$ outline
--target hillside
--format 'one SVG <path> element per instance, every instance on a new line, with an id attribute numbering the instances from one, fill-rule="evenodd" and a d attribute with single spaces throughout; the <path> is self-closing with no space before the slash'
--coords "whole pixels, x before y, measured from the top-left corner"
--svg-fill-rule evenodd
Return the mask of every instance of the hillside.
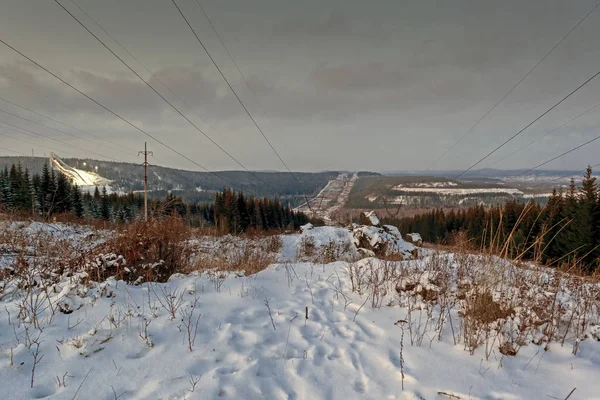
<path id="1" fill-rule="evenodd" d="M 0 319 L 0 381 L 11 399 L 51 398 L 56 399 L 412 399 L 568 399 L 597 399 L 600 343 L 599 283 L 553 270 L 483 255 L 420 249 L 403 261 L 384 261 L 377 258 L 360 258 L 351 232 L 343 228 L 323 227 L 271 238 L 211 237 L 180 237 L 181 242 L 168 242 L 169 248 L 182 248 L 194 254 L 197 263 L 185 273 L 168 274 L 157 281 L 140 279 L 151 271 L 159 271 L 164 264 L 122 257 L 114 246 L 122 241 L 139 242 L 112 231 L 96 231 L 77 225 L 16 223 L 0 226 L 5 236 L 4 257 L 0 257 L 0 268 L 16 272 L 4 274 Z M 77 263 L 79 254 L 93 255 L 90 264 Z M 18 263 L 29 263 L 32 268 L 16 269 Z M 259 259 L 261 268 L 247 272 Z M 413 247 L 397 237 L 397 242 L 407 248 Z"/>
<path id="2" fill-rule="evenodd" d="M 346 207 L 351 208 L 380 209 L 386 205 L 400 205 L 413 208 L 444 208 L 467 207 L 479 204 L 490 205 L 498 205 L 514 199 L 526 201 L 533 198 L 543 202 L 549 195 L 548 190 L 540 190 L 536 191 L 496 179 L 482 179 L 465 182 L 434 176 L 388 176 L 384 177 L 360 177 L 351 191 Z"/>
<path id="3" fill-rule="evenodd" d="M 164 197 L 168 191 L 174 191 L 188 201 L 202 201 L 213 200 L 215 192 L 227 187 L 232 187 L 237 190 L 242 190 L 248 194 L 270 197 L 278 196 L 294 205 L 302 202 L 304 195 L 313 196 L 326 186 L 330 180 L 334 179 L 340 174 L 334 171 L 311 173 L 298 172 L 294 173 L 300 184 L 288 172 L 255 172 L 256 177 L 245 171 L 219 171 L 214 174 L 203 172 L 183 170 L 158 166 L 151 166 L 148 173 L 148 180 L 150 191 L 150 197 Z M 96 174 L 110 181 L 113 190 L 127 193 L 143 190 L 143 167 L 135 164 L 84 159 L 62 158 L 66 164 L 80 170 Z M 0 157 L 0 168 L 8 167 L 19 162 L 33 172 L 39 173 L 48 159 L 41 157 Z"/>

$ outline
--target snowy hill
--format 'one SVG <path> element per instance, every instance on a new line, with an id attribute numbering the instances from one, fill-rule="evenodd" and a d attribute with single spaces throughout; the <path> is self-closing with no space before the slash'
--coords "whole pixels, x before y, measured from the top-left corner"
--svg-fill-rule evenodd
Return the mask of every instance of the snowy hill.
<path id="1" fill-rule="evenodd" d="M 249 277 L 242 273 L 206 271 L 173 275 L 168 282 L 131 285 L 112 279 L 93 283 L 93 272 L 77 273 L 64 269 L 58 258 L 55 278 L 37 276 L 37 286 L 21 290 L 16 279 L 3 274 L 0 304 L 6 312 L 0 313 L 0 383 L 11 399 L 49 398 L 54 399 L 219 399 L 526 399 L 565 398 L 574 387 L 573 399 L 598 399 L 599 343 L 594 338 L 598 302 L 584 293 L 598 293 L 598 286 L 537 268 L 517 269 L 501 259 L 429 252 L 419 259 L 393 262 L 370 258 L 358 260 L 350 253 L 344 262 L 301 262 L 308 240 L 316 251 L 338 242 L 341 250 L 353 241 L 352 232 L 339 228 L 308 228 L 301 234 L 281 237 L 280 261 Z M 29 237 L 44 233 L 47 245 L 60 240 L 78 241 L 91 250 L 106 235 L 86 228 L 40 224 L 11 229 L 24 229 Z M 20 246 L 6 241 L 1 260 L 4 269 L 15 267 L 10 263 Z M 195 244 L 229 243 L 234 249 L 244 245 L 244 238 L 196 239 Z M 543 324 L 554 300 L 557 304 L 555 320 L 558 335 L 549 340 L 550 327 Z M 493 282 L 498 273 L 505 274 L 502 292 Z M 476 308 L 486 303 L 486 313 L 479 315 Z M 587 317 L 583 332 L 578 326 Z M 489 297 L 481 297 L 476 293 L 489 293 Z M 568 327 L 568 319 L 578 321 Z"/>

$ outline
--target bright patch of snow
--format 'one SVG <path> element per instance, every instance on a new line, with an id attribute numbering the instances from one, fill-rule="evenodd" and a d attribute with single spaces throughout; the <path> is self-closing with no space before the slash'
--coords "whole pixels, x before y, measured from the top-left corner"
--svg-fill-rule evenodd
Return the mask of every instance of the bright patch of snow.
<path id="1" fill-rule="evenodd" d="M 275 265 L 250 278 L 227 274 L 218 290 L 210 275 L 176 275 L 168 283 L 134 286 L 112 280 L 87 288 L 66 277 L 52 289 L 52 300 L 65 309 L 50 322 L 45 322 L 40 338 L 40 352 L 45 356 L 36 368 L 34 387 L 30 388 L 32 353 L 24 343 L 18 344 L 8 320 L 10 313 L 13 324 L 18 312 L 17 301 L 4 301 L 7 312 L 0 313 L 0 379 L 4 391 L 16 400 L 46 397 L 71 399 L 79 389 L 78 399 L 105 399 L 117 397 L 138 399 L 211 399 L 220 397 L 234 399 L 363 399 L 444 399 L 443 393 L 462 399 L 510 399 L 565 398 L 574 386 L 578 399 L 598 398 L 600 365 L 595 356 L 600 350 L 600 342 L 583 341 L 580 356 L 573 356 L 568 348 L 553 344 L 547 352 L 537 346 L 524 346 L 516 357 L 502 357 L 498 353 L 486 362 L 483 348 L 472 355 L 453 343 L 449 325 L 442 341 L 433 338 L 422 346 L 411 346 L 408 332 L 404 335 L 402 359 L 400 355 L 401 328 L 396 322 L 406 318 L 406 309 L 398 306 L 372 308 L 366 296 L 352 293 L 346 262 L 324 265 L 306 263 Z M 182 301 L 174 319 L 158 300 L 165 302 L 164 296 L 175 296 Z M 199 321 L 195 339 L 189 350 L 186 324 L 190 315 Z M 362 260 L 356 267 L 364 268 L 377 260 Z M 419 281 L 429 286 L 429 275 L 423 274 Z M 15 334 L 23 339 L 23 326 Z"/>
<path id="2" fill-rule="evenodd" d="M 410 233 L 405 235 L 409 241 L 410 242 L 414 244 L 422 244 L 423 242 L 421 235 L 418 233 Z"/>
<path id="3" fill-rule="evenodd" d="M 518 189 L 508 188 L 476 188 L 472 189 L 462 188 L 432 188 L 428 187 L 418 188 L 409 188 L 396 186 L 393 190 L 408 193 L 430 193 L 442 195 L 461 195 L 484 194 L 496 194 L 523 195 L 522 191 Z"/>
<path id="4" fill-rule="evenodd" d="M 569 317 L 582 309 L 577 287 L 572 288 L 554 270 L 511 268 L 507 261 L 472 256 L 432 253 L 421 259 L 391 263 L 371 258 L 352 262 L 314 263 L 292 262 L 302 242 L 310 239 L 315 246 L 327 246 L 334 241 L 352 244 L 355 230 L 366 233 L 369 240 L 383 236 L 381 229 L 394 238 L 400 233 L 393 227 L 354 227 L 353 232 L 342 228 L 324 227 L 282 237 L 281 262 L 251 276 L 226 271 L 173 275 L 167 283 L 131 285 L 111 279 L 101 283 L 89 282 L 85 273 L 55 275 L 56 283 L 34 285 L 34 294 L 45 287 L 52 307 L 43 307 L 38 316 L 42 330 L 35 329 L 31 320 L 20 321 L 18 317 L 29 297 L 0 294 L 0 380 L 6 399 L 52 398 L 61 399 L 217 399 L 413 399 L 517 399 L 566 398 L 572 388 L 577 388 L 571 399 L 597 399 L 600 388 L 599 332 L 598 321 L 592 321 L 585 340 L 580 340 L 577 356 L 573 355 L 570 334 L 565 344 L 536 345 L 537 336 L 526 335 L 516 357 L 502 356 L 496 348 L 486 358 L 486 346 L 479 347 L 471 356 L 461 341 L 462 334 L 458 306 L 440 316 L 440 308 L 426 301 L 448 284 L 456 290 L 470 284 L 457 270 L 461 261 L 490 282 L 509 276 L 524 285 L 506 291 L 507 296 L 526 294 L 566 309 Z M 76 240 L 86 237 L 86 229 L 62 224 L 15 224 L 14 229 Z M 357 289 L 357 279 L 384 269 L 398 278 L 379 288 L 376 302 L 372 288 Z M 544 316 L 516 301 L 514 327 L 527 317 L 535 323 Z M 30 388 L 35 349 L 38 342 L 41 361 L 35 367 L 34 388 Z M 541 287 L 562 287 L 556 298 Z M 488 278 L 489 271 L 472 267 L 479 265 L 499 271 Z M 414 323 L 412 334 L 404 325 L 409 318 Z M 506 300 L 499 293 L 493 292 L 494 301 Z M 172 315 L 168 308 L 169 300 L 177 306 Z M 412 291 L 421 294 L 411 300 L 406 295 Z M 448 265 L 449 276 L 437 275 Z M 435 326 L 442 321 L 441 339 Z M 119 256 L 106 258 L 118 263 Z M 419 331 L 424 332 L 419 346 Z"/>
<path id="5" fill-rule="evenodd" d="M 307 224 L 300 227 L 301 231 L 303 232 L 308 231 L 314 229 L 314 227 L 311 223 L 307 223 Z"/>

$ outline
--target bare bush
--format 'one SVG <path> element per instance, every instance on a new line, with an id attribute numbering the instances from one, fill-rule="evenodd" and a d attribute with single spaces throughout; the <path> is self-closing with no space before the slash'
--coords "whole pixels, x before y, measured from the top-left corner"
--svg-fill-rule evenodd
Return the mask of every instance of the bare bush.
<path id="1" fill-rule="evenodd" d="M 195 297 L 194 301 L 186 308 L 181 311 L 182 323 L 186 329 L 186 333 L 188 348 L 190 352 L 192 352 L 195 344 L 201 314 L 196 315 L 196 310 L 198 306 L 199 298 Z"/>
<path id="2" fill-rule="evenodd" d="M 116 236 L 97 248 L 92 257 L 93 262 L 86 264 L 97 268 L 97 280 L 102 281 L 111 276 L 131 283 L 152 282 L 165 282 L 176 272 L 189 272 L 193 270 L 192 261 L 194 252 L 192 247 L 188 242 L 192 231 L 186 226 L 181 218 L 173 216 L 165 219 L 152 220 L 148 222 L 134 222 L 125 226 Z M 103 258 L 107 254 L 114 258 L 115 262 L 102 263 L 98 265 L 98 258 Z M 117 262 L 120 258 L 123 262 Z"/>
<path id="3" fill-rule="evenodd" d="M 177 313 L 184 303 L 183 297 L 184 293 L 163 286 L 159 286 L 159 294 L 154 293 L 159 303 L 163 309 L 167 311 L 169 315 L 171 320 L 175 320 Z"/>

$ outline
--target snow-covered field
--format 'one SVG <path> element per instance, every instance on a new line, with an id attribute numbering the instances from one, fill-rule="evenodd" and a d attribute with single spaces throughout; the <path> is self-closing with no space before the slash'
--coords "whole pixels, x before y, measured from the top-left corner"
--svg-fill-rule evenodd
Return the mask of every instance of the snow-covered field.
<path id="1" fill-rule="evenodd" d="M 503 316 L 480 332 L 487 339 L 470 353 L 464 329 L 474 329 L 459 313 L 465 310 L 461 293 L 473 294 L 469 286 L 490 281 L 490 271 L 509 265 L 501 260 L 421 251 L 421 259 L 392 262 L 369 258 L 358 260 L 352 236 L 345 228 L 308 228 L 301 234 L 282 236 L 277 263 L 252 276 L 234 272 L 217 275 L 206 272 L 172 276 L 169 282 L 131 285 L 111 279 L 100 283 L 89 281 L 85 275 L 67 272 L 43 281 L 39 276 L 37 286 L 27 291 L 27 285 L 9 296 L 15 282 L 4 275 L 0 301 L 0 382 L 4 399 L 46 398 L 53 399 L 405 399 L 564 399 L 576 388 L 570 399 L 600 399 L 600 344 L 592 336 L 598 313 L 596 301 L 586 313 L 596 319 L 586 321 L 590 328 L 576 337 L 567 330 L 565 344 L 561 346 L 562 332 L 548 344 L 535 326 L 542 312 L 517 299 L 552 299 L 579 323 L 581 291 L 547 270 L 508 268 L 502 272 L 514 282 L 531 282 L 500 294 L 492 290 L 497 304 L 511 304 L 515 316 Z M 347 249 L 346 262 L 302 262 L 308 242 L 316 254 L 338 242 L 337 249 Z M 505 326 L 525 326 L 528 317 L 535 322 L 523 331 L 516 357 L 504 355 L 499 351 L 499 343 L 509 343 Z M 51 230 L 59 237 L 61 228 L 70 240 L 82 240 L 89 232 L 54 226 Z M 590 292 L 598 289 L 594 283 L 580 283 Z M 552 287 L 560 287 L 560 295 L 553 296 Z M 490 269 L 480 270 L 481 265 L 492 262 Z M 229 241 L 231 248 L 239 247 L 236 241 Z"/>
<path id="2" fill-rule="evenodd" d="M 452 188 L 430 187 L 402 187 L 397 186 L 392 190 L 408 193 L 431 193 L 441 195 L 455 195 L 459 196 L 481 194 L 498 194 L 521 195 L 525 194 L 521 190 L 512 188 Z"/>

